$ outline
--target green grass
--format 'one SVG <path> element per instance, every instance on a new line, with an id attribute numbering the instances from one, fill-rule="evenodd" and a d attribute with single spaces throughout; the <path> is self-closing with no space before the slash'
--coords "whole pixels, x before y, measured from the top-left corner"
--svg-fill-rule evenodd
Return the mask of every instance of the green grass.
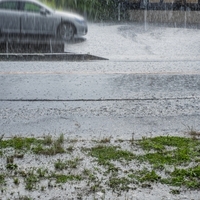
<path id="1" fill-rule="evenodd" d="M 85 179 L 87 179 L 92 182 L 97 180 L 97 176 L 96 178 L 95 173 L 88 169 L 84 169 L 82 175 Z"/>
<path id="2" fill-rule="evenodd" d="M 5 140 L 0 140 L 0 145 L 1 149 L 12 148 L 15 150 L 19 152 L 24 151 L 24 152 L 28 151 L 32 151 L 36 154 L 51 155 L 59 154 L 60 153 L 64 153 L 65 151 L 62 146 L 62 145 L 64 141 L 64 135 L 62 134 L 55 140 L 53 140 L 51 136 L 45 136 L 44 139 L 29 138 L 15 137 Z"/>
<path id="3" fill-rule="evenodd" d="M 33 148 L 32 150 L 35 154 L 39 154 L 52 156 L 53 155 L 65 153 L 65 151 L 61 144 L 56 141 L 56 143 L 55 141 L 51 147 L 44 147 L 44 146 L 40 144 Z"/>
<path id="4" fill-rule="evenodd" d="M 198 140 L 190 139 L 192 138 L 171 137 L 156 137 L 154 138 L 149 138 L 139 141 L 139 143 L 143 149 L 147 151 L 148 152 L 144 155 L 138 156 L 138 159 L 142 162 L 146 161 L 147 162 L 148 162 L 155 167 L 161 168 L 165 165 L 179 165 L 186 164 L 193 161 L 200 156 L 200 150 L 199 152 L 200 143 Z M 154 151 L 154 153 L 149 153 L 150 149 Z M 173 149 L 169 150 L 167 150 L 171 147 Z"/>
<path id="5" fill-rule="evenodd" d="M 6 166 L 7 169 L 12 170 L 16 170 L 18 167 L 16 164 L 8 163 Z"/>
<path id="6" fill-rule="evenodd" d="M 165 179 L 162 179 L 161 182 L 167 184 L 174 186 L 184 186 L 191 189 L 199 189 L 200 187 L 200 166 L 196 166 L 196 167 L 185 169 L 176 169 L 171 173 L 169 178 Z"/>
<path id="7" fill-rule="evenodd" d="M 0 185 L 4 183 L 5 181 L 5 175 L 4 174 L 0 174 Z"/>
<path id="8" fill-rule="evenodd" d="M 19 183 L 20 183 L 18 178 L 15 178 L 14 177 L 13 182 L 15 185 L 19 185 Z"/>
<path id="9" fill-rule="evenodd" d="M 52 176 L 56 179 L 56 183 L 65 183 L 71 181 L 81 181 L 82 179 L 83 178 L 79 175 L 70 175 L 60 174 L 56 174 Z"/>
<path id="10" fill-rule="evenodd" d="M 37 174 L 34 173 L 34 170 L 33 170 L 29 172 L 28 172 L 26 177 L 25 180 L 25 188 L 28 190 L 33 190 L 37 188 L 37 183 L 39 182 L 39 178 L 38 178 Z"/>
<path id="11" fill-rule="evenodd" d="M 50 135 L 41 139 L 29 138 L 22 138 L 16 137 L 6 140 L 1 138 L 0 142 L 2 153 L 2 159 L 6 159 L 5 166 L 1 165 L 4 170 L 0 175 L 0 185 L 3 185 L 3 191 L 5 191 L 6 179 L 11 178 L 16 186 L 24 183 L 25 189 L 29 191 L 38 190 L 42 191 L 50 186 L 55 187 L 68 182 L 72 183 L 80 181 L 85 181 L 88 187 L 90 192 L 101 191 L 105 189 L 116 191 L 118 192 L 132 190 L 138 187 L 148 187 L 155 183 L 159 183 L 191 189 L 200 189 L 200 140 L 193 138 L 186 138 L 169 136 L 165 137 L 145 138 L 141 140 L 121 141 L 116 141 L 115 146 L 110 142 L 108 138 L 104 138 L 98 141 L 93 141 L 93 147 L 85 149 L 81 153 L 77 147 L 72 145 L 71 141 L 65 140 L 62 133 L 57 139 L 53 139 Z M 27 168 L 23 170 L 20 165 L 28 153 L 36 157 L 45 156 L 49 159 L 50 156 L 57 161 L 53 161 L 54 168 L 50 170 L 40 166 L 39 168 Z M 39 186 L 42 180 L 47 180 L 53 184 Z M 124 150 L 120 145 L 122 142 L 128 146 L 130 150 Z M 171 190 L 171 194 L 177 194 L 181 191 L 173 188 Z M 88 160 L 86 164 L 82 157 Z M 128 170 L 123 170 L 125 165 Z M 102 188 L 102 182 L 106 183 Z M 68 145 L 63 145 L 65 141 Z M 14 151 L 10 151 L 10 148 L 14 149 Z M 15 161 L 21 159 L 19 163 Z M 61 153 L 64 155 L 56 155 Z M 75 153 L 78 149 L 78 154 Z M 81 157 L 74 157 L 77 155 Z M 66 157 L 67 159 L 62 159 Z"/>
<path id="12" fill-rule="evenodd" d="M 105 174 L 110 173 L 110 172 L 115 174 L 118 172 L 119 168 L 114 165 L 111 161 L 124 161 L 122 160 L 129 161 L 130 161 L 135 158 L 134 154 L 128 151 L 119 149 L 117 148 L 119 147 L 111 146 L 98 145 L 98 146 L 92 148 L 87 151 L 89 151 L 89 155 L 93 157 L 97 158 L 98 163 L 101 165 L 105 166 L 107 168 L 107 172 L 106 170 Z"/>
<path id="13" fill-rule="evenodd" d="M 111 137 L 106 137 L 102 139 L 98 142 L 103 143 L 110 143 L 111 141 Z"/>
<path id="14" fill-rule="evenodd" d="M 20 197 L 16 200 L 31 200 L 33 199 L 27 196 L 18 196 Z"/>
<path id="15" fill-rule="evenodd" d="M 54 166 L 56 170 L 62 170 L 67 169 L 71 168 L 70 169 L 74 168 L 74 169 L 78 167 L 80 160 L 79 158 L 77 158 L 69 160 L 65 161 L 61 161 L 59 158 L 58 161 L 54 163 Z"/>
<path id="16" fill-rule="evenodd" d="M 129 189 L 129 184 L 133 182 L 129 179 L 124 177 L 119 178 L 113 177 L 112 177 L 109 179 L 108 186 L 114 190 L 115 191 L 120 191 L 120 190 L 124 191 L 128 191 Z"/>
<path id="17" fill-rule="evenodd" d="M 2 149 L 5 148 L 12 148 L 16 150 L 30 150 L 32 145 L 36 145 L 41 144 L 44 142 L 40 139 L 30 138 L 14 137 L 13 138 L 6 140 L 0 140 L 0 146 Z"/>
<path id="18" fill-rule="evenodd" d="M 95 147 L 94 147 L 89 150 L 89 155 L 90 155 L 97 158 L 99 163 L 102 164 L 109 162 L 107 161 L 118 160 L 124 160 L 129 161 L 135 158 L 134 154 L 130 152 L 125 150 L 121 150 L 114 146 L 106 146 L 100 145 Z"/>
<path id="19" fill-rule="evenodd" d="M 148 138 L 143 138 L 143 139 L 139 141 L 140 146 L 145 150 L 150 151 L 148 150 L 153 150 L 162 151 L 166 150 L 166 146 L 180 148 L 187 147 L 199 144 L 199 142 L 190 138 L 177 137 L 173 136 L 158 136 L 160 137 Z"/>
<path id="20" fill-rule="evenodd" d="M 144 170 L 136 171 L 133 173 L 128 175 L 129 178 L 136 180 L 139 182 L 143 183 L 144 182 L 156 182 L 160 180 L 162 178 L 159 175 L 158 176 L 154 170 L 150 171 L 146 169 L 142 169 Z"/>

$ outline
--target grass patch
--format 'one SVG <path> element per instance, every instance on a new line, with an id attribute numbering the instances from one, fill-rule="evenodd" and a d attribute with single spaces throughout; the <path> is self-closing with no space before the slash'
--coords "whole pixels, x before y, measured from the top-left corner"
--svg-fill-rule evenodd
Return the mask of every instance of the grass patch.
<path id="1" fill-rule="evenodd" d="M 118 172 L 119 168 L 115 167 L 115 165 L 110 162 L 113 161 L 120 161 L 124 160 L 129 161 L 135 158 L 134 154 L 128 151 L 122 150 L 117 147 L 113 146 L 107 146 L 99 145 L 95 147 L 94 147 L 89 150 L 89 155 L 93 157 L 97 158 L 98 163 L 107 167 L 107 171 L 104 173 L 110 173 L 110 172 L 114 173 Z"/>
<path id="2" fill-rule="evenodd" d="M 53 155 L 66 152 L 65 151 L 62 145 L 64 141 L 64 136 L 62 133 L 58 138 L 57 140 L 53 140 L 51 136 L 46 136 L 42 139 L 30 138 L 14 137 L 10 139 L 6 140 L 0 140 L 0 146 L 2 149 L 11 148 L 19 152 L 22 151 L 32 151 L 36 154 L 51 155 Z"/>
<path id="3" fill-rule="evenodd" d="M 156 182 L 160 180 L 162 178 L 159 175 L 158 176 L 154 170 L 150 171 L 146 169 L 142 169 L 144 170 L 137 171 L 134 173 L 128 175 L 129 178 L 136 180 L 139 182 L 143 183 L 144 182 Z"/>
<path id="4" fill-rule="evenodd" d="M 40 144 L 32 149 L 33 153 L 38 154 L 47 155 L 52 156 L 53 155 L 65 153 L 65 151 L 62 145 L 63 144 L 58 143 L 60 142 L 55 141 L 51 147 L 44 147 L 44 146 Z"/>
<path id="5" fill-rule="evenodd" d="M 15 185 L 19 185 L 20 182 L 18 178 L 14 178 L 13 181 L 13 182 Z"/>
<path id="6" fill-rule="evenodd" d="M 169 178 L 166 179 L 162 179 L 161 182 L 167 184 L 174 186 L 184 186 L 191 189 L 196 189 L 200 188 L 200 166 L 196 166 L 196 167 L 185 169 L 176 169 L 171 173 Z"/>
<path id="7" fill-rule="evenodd" d="M 67 150 L 67 151 L 71 153 L 74 151 L 74 147 L 75 146 L 71 145 L 65 149 Z"/>
<path id="8" fill-rule="evenodd" d="M 161 168 L 165 165 L 179 165 L 186 164 L 193 161 L 200 156 L 200 150 L 199 152 L 200 143 L 198 140 L 190 139 L 192 138 L 171 137 L 157 137 L 153 138 L 150 138 L 139 141 L 139 143 L 143 149 L 149 151 L 154 149 L 154 153 L 150 153 L 148 152 L 144 155 L 138 157 L 139 160 L 148 162 L 154 166 L 155 167 L 161 167 Z M 171 146 L 171 150 L 169 150 L 170 148 Z"/>
<path id="9" fill-rule="evenodd" d="M 92 182 L 92 181 L 96 181 L 97 179 L 97 178 L 94 173 L 90 170 L 88 169 L 84 169 L 82 174 L 85 179 L 87 179 Z"/>
<path id="10" fill-rule="evenodd" d="M 50 135 L 46 135 L 48 136 L 44 136 L 43 144 L 46 145 L 51 145 L 53 142 L 52 136 Z"/>
<path id="11" fill-rule="evenodd" d="M 199 142 L 190 138 L 177 137 L 173 136 L 158 136 L 160 137 L 150 138 L 143 138 L 143 139 L 139 141 L 140 146 L 145 150 L 150 151 L 148 150 L 153 150 L 162 151 L 166 150 L 166 147 L 174 147 L 179 148 L 191 146 L 198 144 Z"/>
<path id="12" fill-rule="evenodd" d="M 53 177 L 54 178 L 56 179 L 56 183 L 66 183 L 70 181 L 81 181 L 82 179 L 83 178 L 79 175 L 70 175 L 58 174 L 54 174 Z"/>
<path id="13" fill-rule="evenodd" d="M 37 188 L 37 185 L 36 185 L 39 181 L 39 179 L 37 175 L 37 174 L 34 173 L 34 170 L 33 170 L 29 172 L 28 172 L 26 177 L 25 180 L 25 188 L 28 190 L 32 190 Z"/>
<path id="14" fill-rule="evenodd" d="M 0 140 L 0 144 L 1 148 L 12 148 L 16 150 L 30 150 L 32 145 L 36 145 L 44 143 L 43 142 L 43 141 L 39 139 L 31 138 L 14 137 L 13 138 L 6 140 Z"/>
<path id="15" fill-rule="evenodd" d="M 116 160 L 120 161 L 121 160 L 125 160 L 129 161 L 135 158 L 134 154 L 128 151 L 118 149 L 118 147 L 112 146 L 102 146 L 100 145 L 90 149 L 89 155 L 90 155 L 97 158 L 99 163 L 102 164 L 106 163 L 107 161 Z"/>
<path id="16" fill-rule="evenodd" d="M 124 191 L 128 191 L 129 189 L 129 184 L 133 182 L 129 179 L 124 177 L 118 178 L 113 177 L 115 178 L 110 178 L 108 184 L 108 186 L 114 190 L 115 191 L 121 191 L 119 190 Z"/>
<path id="17" fill-rule="evenodd" d="M 8 163 L 6 166 L 7 169 L 12 170 L 16 170 L 18 167 L 16 164 Z"/>
<path id="18" fill-rule="evenodd" d="M 5 175 L 1 174 L 0 175 L 0 185 L 4 184 L 5 182 Z"/>
<path id="19" fill-rule="evenodd" d="M 102 139 L 98 142 L 103 143 L 110 143 L 111 141 L 111 137 L 106 137 Z"/>
<path id="20" fill-rule="evenodd" d="M 2 191 L 6 193 L 6 182 L 9 177 L 14 186 L 21 188 L 21 184 L 24 184 L 24 188 L 31 192 L 35 190 L 43 191 L 45 189 L 54 189 L 54 187 L 60 187 L 62 183 L 70 182 L 80 187 L 78 181 L 82 181 L 81 186 L 85 187 L 88 193 L 106 190 L 113 190 L 118 194 L 123 191 L 133 190 L 138 187 L 151 187 L 152 183 L 160 183 L 180 187 L 181 190 L 171 189 L 171 194 L 177 194 L 182 191 L 182 188 L 196 189 L 200 189 L 200 168 L 199 164 L 200 158 L 200 141 L 193 138 L 167 137 L 144 138 L 141 140 L 135 140 L 132 136 L 131 145 L 129 140 L 125 141 L 116 141 L 115 147 L 106 137 L 102 140 L 90 142 L 91 148 L 84 149 L 86 143 L 78 140 L 75 142 L 81 142 L 77 145 L 73 145 L 70 140 L 64 140 L 64 136 L 62 133 L 61 136 L 53 140 L 51 136 L 46 136 L 42 139 L 28 138 L 20 138 L 16 137 L 8 140 L 1 139 L 0 143 L 3 150 L 3 154 L 2 159 L 4 159 L 1 166 L 2 171 L 0 175 L 0 183 L 3 187 Z M 33 161 L 43 161 L 44 157 L 48 163 L 36 168 L 28 168 L 23 161 L 27 161 L 27 155 L 31 154 Z M 125 145 L 129 146 L 130 151 L 122 149 Z M 55 155 L 60 153 L 64 155 Z M 28 162 L 28 166 L 32 164 Z M 46 165 L 50 168 L 45 168 Z M 79 151 L 83 149 L 86 151 Z"/>
<path id="21" fill-rule="evenodd" d="M 75 158 L 75 159 L 64 161 L 64 162 L 59 159 L 58 160 L 54 165 L 55 169 L 58 170 L 62 170 L 70 168 L 72 169 L 73 167 L 74 169 L 77 168 L 80 161 L 80 160 L 79 158 Z"/>
<path id="22" fill-rule="evenodd" d="M 125 177 L 119 177 L 121 178 L 116 177 L 111 177 L 108 184 L 115 192 L 115 190 L 119 191 L 121 190 L 124 191 L 128 191 L 130 188 L 130 184 L 139 185 L 143 183 L 158 182 L 161 178 L 159 175 L 158 176 L 154 170 L 150 171 L 146 169 L 142 169 L 144 170 L 136 171 L 133 173 L 127 175 L 129 176 Z M 149 186 L 149 184 L 145 184 L 147 185 Z M 143 186 L 144 184 L 143 185 L 140 186 Z"/>
<path id="23" fill-rule="evenodd" d="M 19 196 L 17 200 L 31 200 L 33 199 L 27 196 Z"/>

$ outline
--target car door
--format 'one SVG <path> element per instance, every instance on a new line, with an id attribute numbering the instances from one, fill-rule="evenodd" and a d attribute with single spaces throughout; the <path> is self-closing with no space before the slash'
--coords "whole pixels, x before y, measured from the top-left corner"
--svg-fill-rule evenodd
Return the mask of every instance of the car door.
<path id="1" fill-rule="evenodd" d="M 0 29 L 1 33 L 9 33 L 11 34 L 20 33 L 20 19 L 21 13 L 18 8 L 19 4 L 19 2 L 17 1 L 10 1 L 6 0 L 8 1 L 0 1 Z"/>
<path id="2" fill-rule="evenodd" d="M 58 19 L 55 19 L 53 15 L 47 10 L 40 5 L 30 1 L 25 1 L 20 3 L 24 4 L 23 5 L 23 14 L 21 18 L 21 32 L 24 34 L 46 34 L 50 35 L 55 34 L 55 29 Z"/>

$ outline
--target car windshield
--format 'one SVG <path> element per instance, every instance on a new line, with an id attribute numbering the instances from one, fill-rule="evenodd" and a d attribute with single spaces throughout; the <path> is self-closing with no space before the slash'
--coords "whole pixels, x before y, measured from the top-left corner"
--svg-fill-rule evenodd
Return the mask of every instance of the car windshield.
<path id="1" fill-rule="evenodd" d="M 46 5 L 42 3 L 38 2 L 39 5 L 44 8 L 49 12 L 51 13 L 55 11 L 54 10 Z"/>
<path id="2" fill-rule="evenodd" d="M 50 8 L 44 4 L 40 3 L 41 2 L 31 1 L 21 1 L 20 4 L 20 10 L 26 11 L 29 12 L 40 12 L 41 10 L 42 9 L 47 11 L 48 14 L 49 12 L 49 14 L 53 12 L 54 12 L 53 9 Z"/>

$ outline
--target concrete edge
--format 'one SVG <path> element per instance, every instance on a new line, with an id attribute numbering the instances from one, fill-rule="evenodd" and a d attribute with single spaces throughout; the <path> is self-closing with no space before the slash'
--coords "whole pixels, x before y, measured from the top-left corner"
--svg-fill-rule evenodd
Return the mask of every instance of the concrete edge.
<path id="1" fill-rule="evenodd" d="M 109 59 L 93 55 L 88 54 L 84 54 L 66 53 L 43 53 L 23 54 L 16 54 L 10 53 L 12 54 L 2 53 L 4 54 L 0 54 L 0 61 L 87 61 L 94 60 L 92 61 L 99 60 L 107 60 Z"/>

